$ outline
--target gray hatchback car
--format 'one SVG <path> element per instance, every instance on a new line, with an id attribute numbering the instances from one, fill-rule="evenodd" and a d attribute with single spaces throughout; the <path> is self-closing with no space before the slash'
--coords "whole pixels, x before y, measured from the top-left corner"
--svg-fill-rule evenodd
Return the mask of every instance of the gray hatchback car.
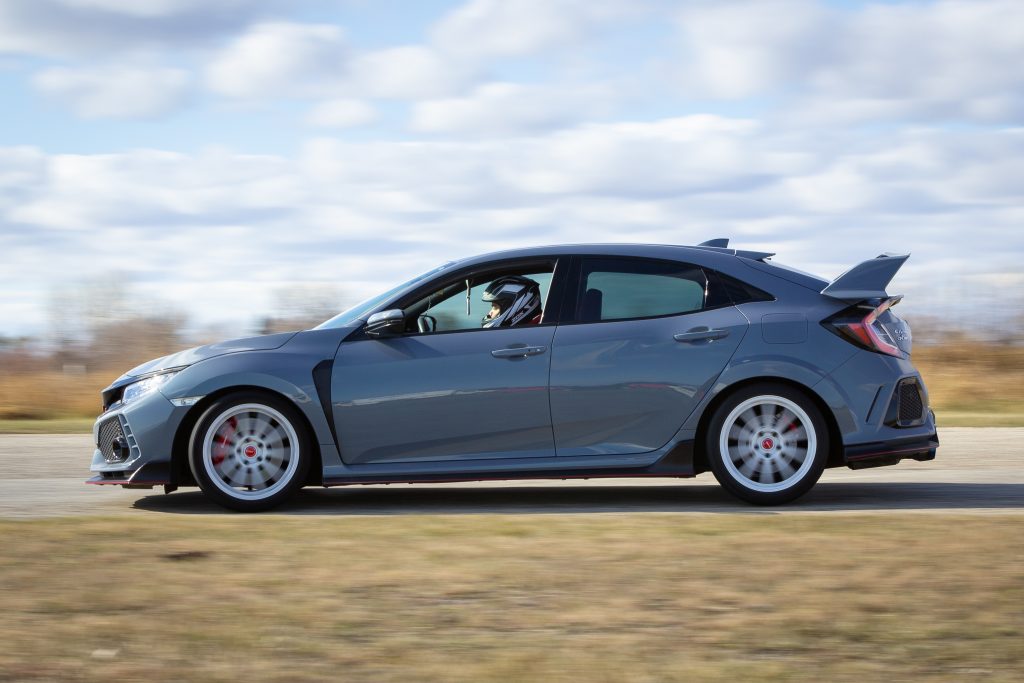
<path id="1" fill-rule="evenodd" d="M 901 298 L 885 291 L 907 255 L 882 255 L 859 264 L 832 282 L 773 263 L 768 253 L 729 249 L 727 239 L 696 245 L 582 245 L 516 249 L 448 263 L 350 309 L 312 330 L 223 342 L 181 352 L 146 363 L 117 379 L 102 394 L 104 411 L 94 425 L 93 483 L 144 488 L 198 486 L 214 501 L 238 511 L 266 511 L 307 485 L 610 477 L 691 477 L 710 470 L 727 491 L 754 504 L 790 502 L 810 489 L 826 467 L 861 468 L 934 458 L 938 442 L 925 387 L 910 360 L 911 330 L 891 309 Z"/>

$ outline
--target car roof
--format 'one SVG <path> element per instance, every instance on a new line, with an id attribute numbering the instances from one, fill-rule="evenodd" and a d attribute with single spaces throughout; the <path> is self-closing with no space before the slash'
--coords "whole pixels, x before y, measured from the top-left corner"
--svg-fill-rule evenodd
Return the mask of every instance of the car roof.
<path id="1" fill-rule="evenodd" d="M 540 246 L 496 251 L 469 258 L 459 262 L 467 264 L 502 259 L 525 258 L 537 256 L 572 255 L 601 255 L 658 257 L 676 259 L 688 257 L 694 259 L 698 259 L 709 254 L 736 256 L 756 260 L 762 260 L 775 254 L 767 252 L 739 250 L 721 247 L 699 245 L 695 246 L 683 245 L 622 243 L 584 243 Z"/>
<path id="2" fill-rule="evenodd" d="M 799 271 L 770 260 L 774 253 L 704 245 L 678 245 L 623 243 L 584 243 L 540 246 L 497 251 L 452 262 L 451 266 L 462 268 L 501 260 L 536 257 L 577 255 L 586 256 L 630 256 L 683 261 L 718 270 L 746 279 L 750 277 L 750 268 L 819 292 L 829 282 L 817 276 Z"/>

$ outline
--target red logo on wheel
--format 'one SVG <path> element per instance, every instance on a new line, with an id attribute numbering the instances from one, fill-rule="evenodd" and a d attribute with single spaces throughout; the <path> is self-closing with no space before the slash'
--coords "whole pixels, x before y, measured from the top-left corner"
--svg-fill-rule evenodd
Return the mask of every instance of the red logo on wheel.
<path id="1" fill-rule="evenodd" d="M 245 455 L 250 458 L 257 456 L 257 451 L 256 447 L 252 445 L 245 446 L 244 453 Z"/>
<path id="2" fill-rule="evenodd" d="M 766 450 L 771 450 L 774 446 L 774 441 L 769 438 L 765 438 L 762 442 L 762 448 Z"/>

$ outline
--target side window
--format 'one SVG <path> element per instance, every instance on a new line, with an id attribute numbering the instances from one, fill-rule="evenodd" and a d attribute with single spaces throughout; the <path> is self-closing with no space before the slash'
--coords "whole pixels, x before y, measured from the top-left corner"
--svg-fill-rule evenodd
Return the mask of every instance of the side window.
<path id="1" fill-rule="evenodd" d="M 470 277 L 467 314 L 467 286 L 465 277 L 452 282 L 405 307 L 410 323 L 409 332 L 445 332 L 484 328 L 494 303 L 483 300 L 488 287 L 504 278 L 524 278 L 535 283 L 539 289 L 539 306 L 529 309 L 528 314 L 515 325 L 537 324 L 542 321 L 552 278 L 553 266 L 535 266 L 529 268 L 495 271 Z"/>
<path id="2" fill-rule="evenodd" d="M 773 301 L 774 297 L 766 292 L 744 282 L 717 271 L 707 271 L 709 278 L 709 289 L 706 303 L 707 307 L 732 304 L 737 305 L 744 303 L 760 301 Z"/>
<path id="3" fill-rule="evenodd" d="M 588 258 L 583 260 L 580 278 L 580 294 L 577 305 L 577 321 L 592 322 L 676 315 L 704 309 L 707 289 L 707 280 L 701 268 L 686 264 L 640 259 Z"/>

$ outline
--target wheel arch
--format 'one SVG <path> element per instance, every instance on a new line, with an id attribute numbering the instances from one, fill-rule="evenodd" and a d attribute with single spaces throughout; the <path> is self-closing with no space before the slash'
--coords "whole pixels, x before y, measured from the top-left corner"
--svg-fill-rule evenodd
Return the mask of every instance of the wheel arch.
<path id="1" fill-rule="evenodd" d="M 809 386 L 792 378 L 768 375 L 745 378 L 727 386 L 717 393 L 702 412 L 696 431 L 694 445 L 694 468 L 696 473 L 709 471 L 710 467 L 705 447 L 707 432 L 711 421 L 718 408 L 732 396 L 743 389 L 752 385 L 770 383 L 784 385 L 805 395 L 819 410 L 827 426 L 829 439 L 829 452 L 826 467 L 836 467 L 844 464 L 842 435 L 834 413 L 822 396 Z"/>
<path id="2" fill-rule="evenodd" d="M 191 472 L 188 459 L 191 436 L 196 424 L 211 404 L 227 395 L 246 392 L 262 394 L 285 402 L 295 408 L 301 419 L 301 427 L 306 429 L 312 457 L 305 485 L 318 485 L 322 483 L 322 460 L 319 441 L 316 437 L 316 432 L 304 410 L 290 397 L 285 394 L 263 386 L 253 385 L 235 385 L 221 388 L 205 396 L 190 409 L 179 424 L 173 439 L 171 459 L 172 486 L 193 486 L 197 485 Z"/>

